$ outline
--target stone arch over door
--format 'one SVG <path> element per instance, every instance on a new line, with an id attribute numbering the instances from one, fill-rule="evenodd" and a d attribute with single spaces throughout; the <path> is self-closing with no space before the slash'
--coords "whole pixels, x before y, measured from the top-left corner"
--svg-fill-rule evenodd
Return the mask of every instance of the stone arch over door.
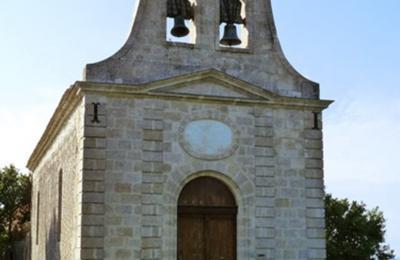
<path id="1" fill-rule="evenodd" d="M 219 171 L 224 163 L 216 162 L 208 165 L 210 167 L 206 170 L 200 170 L 202 164 L 178 167 L 175 172 L 168 176 L 164 187 L 163 206 L 163 230 L 162 249 L 163 259 L 172 259 L 176 260 L 178 257 L 177 247 L 178 243 L 177 239 L 178 209 L 178 202 L 179 196 L 186 184 L 195 179 L 201 177 L 212 177 L 218 179 L 226 185 L 232 193 L 237 204 L 236 237 L 236 253 L 237 259 L 252 259 L 255 251 L 255 194 L 255 188 L 248 175 L 241 171 L 237 171 L 231 174 L 226 174 Z"/>
<path id="2" fill-rule="evenodd" d="M 213 177 L 203 176 L 194 179 L 187 183 L 180 194 L 178 202 L 178 220 L 177 224 L 178 260 L 192 260 L 215 259 L 236 260 L 236 243 L 237 239 L 236 234 L 236 227 L 237 207 L 235 199 L 229 188 L 221 181 Z"/>

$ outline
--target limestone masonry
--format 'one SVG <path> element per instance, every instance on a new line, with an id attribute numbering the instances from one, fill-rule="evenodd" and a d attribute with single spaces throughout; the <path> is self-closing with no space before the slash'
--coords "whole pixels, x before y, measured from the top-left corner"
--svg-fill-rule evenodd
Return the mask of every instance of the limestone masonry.
<path id="1" fill-rule="evenodd" d="M 220 3 L 225 0 L 199 0 L 192 5 L 196 32 L 194 43 L 167 41 L 167 6 L 172 0 L 140 0 L 132 31 L 125 45 L 113 56 L 103 61 L 85 66 L 84 81 L 78 81 L 67 90 L 60 102 L 48 126 L 28 162 L 29 169 L 33 171 L 32 232 L 32 259 L 152 259 L 179 260 L 326 259 L 324 204 L 322 112 L 332 101 L 319 99 L 319 85 L 301 76 L 288 62 L 283 55 L 275 28 L 270 0 L 242 0 L 248 34 L 248 45 L 244 48 L 220 45 Z M 203 177 L 211 177 L 226 186 L 235 199 L 235 210 L 224 213 L 224 207 L 208 204 L 179 205 L 181 191 Z M 211 243 L 207 227 L 212 218 L 222 235 L 219 244 Z M 200 256 L 184 243 L 190 237 L 204 254 Z M 203 203 L 207 199 L 200 192 L 192 195 Z M 229 215 L 234 226 L 220 221 Z M 213 193 L 210 187 L 202 187 L 206 194 Z M 229 233 L 233 236 L 233 243 L 229 244 Z M 206 235 L 200 237 L 197 227 Z"/>

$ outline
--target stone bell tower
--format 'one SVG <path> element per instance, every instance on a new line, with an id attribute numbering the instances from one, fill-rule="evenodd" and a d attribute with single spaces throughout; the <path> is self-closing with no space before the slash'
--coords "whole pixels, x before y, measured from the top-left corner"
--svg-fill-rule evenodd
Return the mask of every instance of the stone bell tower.
<path id="1" fill-rule="evenodd" d="M 33 172 L 32 259 L 156 259 L 171 260 L 326 259 L 325 233 L 322 134 L 321 112 L 332 102 L 319 99 L 319 85 L 303 77 L 288 62 L 282 52 L 275 28 L 270 0 L 140 0 L 131 35 L 125 44 L 117 53 L 103 61 L 85 66 L 83 81 L 78 81 L 65 92 L 47 128 L 29 160 L 28 166 Z"/>

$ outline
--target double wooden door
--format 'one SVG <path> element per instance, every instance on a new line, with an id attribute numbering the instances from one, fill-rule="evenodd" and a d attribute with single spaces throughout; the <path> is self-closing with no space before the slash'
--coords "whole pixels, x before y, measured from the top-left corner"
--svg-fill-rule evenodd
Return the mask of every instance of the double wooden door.
<path id="1" fill-rule="evenodd" d="M 178 235 L 178 260 L 236 260 L 236 220 L 235 216 L 225 215 L 183 215 L 179 217 Z"/>
<path id="2" fill-rule="evenodd" d="M 190 182 L 183 190 L 180 196 L 178 204 L 178 260 L 236 260 L 236 221 L 237 209 L 234 197 L 228 188 L 219 180 L 209 177 L 201 177 Z"/>

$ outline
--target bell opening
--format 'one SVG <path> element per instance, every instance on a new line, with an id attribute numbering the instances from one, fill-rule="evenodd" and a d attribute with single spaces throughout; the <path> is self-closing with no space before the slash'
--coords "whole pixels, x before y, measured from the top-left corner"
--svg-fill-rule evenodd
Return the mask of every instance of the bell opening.
<path id="1" fill-rule="evenodd" d="M 221 45 L 230 46 L 237 46 L 242 44 L 242 42 L 238 36 L 236 26 L 233 24 L 229 24 L 225 25 L 223 36 L 220 42 Z"/>
<path id="2" fill-rule="evenodd" d="M 245 1 L 241 0 L 220 0 L 220 23 L 219 30 L 220 34 L 219 41 L 219 46 L 224 47 L 242 49 L 248 48 L 249 32 L 247 28 L 246 9 L 246 5 Z"/>
<path id="3" fill-rule="evenodd" d="M 171 31 L 171 34 L 176 37 L 183 37 L 187 36 L 190 32 L 189 28 L 186 26 L 184 17 L 179 16 L 174 18 L 174 26 Z"/>
<path id="4" fill-rule="evenodd" d="M 229 24 L 223 23 L 222 22 L 219 29 L 220 33 L 219 44 L 222 47 L 227 47 L 231 48 L 244 49 L 248 48 L 248 31 L 245 25 L 241 24 L 234 24 L 232 25 L 236 28 L 232 29 L 232 26 L 231 28 L 227 28 Z"/>
<path id="5" fill-rule="evenodd" d="M 173 18 L 167 17 L 166 22 L 166 40 L 167 42 L 176 43 L 180 43 L 195 44 L 196 38 L 196 27 L 194 22 L 192 19 L 188 20 L 189 19 Z"/>

